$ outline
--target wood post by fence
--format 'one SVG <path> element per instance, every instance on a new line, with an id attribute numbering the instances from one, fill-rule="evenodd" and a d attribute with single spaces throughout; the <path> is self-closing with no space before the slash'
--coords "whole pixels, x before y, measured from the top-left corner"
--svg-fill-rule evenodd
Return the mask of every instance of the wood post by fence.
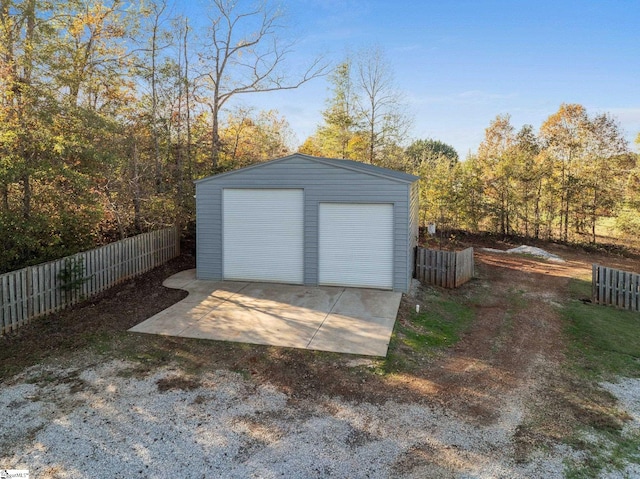
<path id="1" fill-rule="evenodd" d="M 57 311 L 102 291 L 122 281 L 150 270 L 166 262 L 180 254 L 180 234 L 176 226 L 165 229 L 142 234 L 84 252 L 49 262 L 0 275 L 0 334 L 4 334 L 21 326 L 33 318 Z"/>
<path id="2" fill-rule="evenodd" d="M 468 248 L 460 252 L 451 251 L 431 250 L 418 247 L 416 250 L 414 274 L 415 278 L 423 282 L 447 288 L 456 288 L 468 281 L 474 276 L 474 255 L 473 248 Z"/>
<path id="3" fill-rule="evenodd" d="M 634 311 L 640 311 L 640 274 L 618 270 L 595 264 L 592 265 L 592 301 L 597 304 L 606 305 L 612 305 L 622 309 Z"/>

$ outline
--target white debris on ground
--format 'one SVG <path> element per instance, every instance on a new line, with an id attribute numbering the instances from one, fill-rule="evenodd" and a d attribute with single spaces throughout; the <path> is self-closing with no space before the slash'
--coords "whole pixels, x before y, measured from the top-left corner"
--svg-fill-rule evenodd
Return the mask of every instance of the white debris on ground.
<path id="1" fill-rule="evenodd" d="M 506 250 L 502 250 L 493 248 L 481 248 L 482 252 L 483 251 L 495 253 L 516 254 L 520 254 L 529 255 L 542 258 L 550 261 L 557 262 L 565 262 L 565 260 L 558 256 L 554 254 L 548 252 L 540 248 L 535 247 L 526 245 L 522 245 L 517 247 Z"/>
<path id="2" fill-rule="evenodd" d="M 526 464 L 514 461 L 513 438 L 522 414 L 507 414 L 490 425 L 480 425 L 456 416 L 446 409 L 422 404 L 402 404 L 391 401 L 382 404 L 354 403 L 335 398 L 290 401 L 287 396 L 268 384 L 258 385 L 233 372 L 216 370 L 201 375 L 195 389 L 158 391 L 158 382 L 180 377 L 182 372 L 175 368 L 163 368 L 143 379 L 132 376 L 135 364 L 109 362 L 83 371 L 48 368 L 33 368 L 16 382 L 3 385 L 0 404 L 0 424 L 13 430 L 0 444 L 0 468 L 29 469 L 33 478 L 179 477 L 273 478 L 280 477 L 314 478 L 323 477 L 378 478 L 396 477 L 519 478 L 562 478 L 563 458 L 573 453 L 568 447 L 557 447 L 536 451 Z"/>

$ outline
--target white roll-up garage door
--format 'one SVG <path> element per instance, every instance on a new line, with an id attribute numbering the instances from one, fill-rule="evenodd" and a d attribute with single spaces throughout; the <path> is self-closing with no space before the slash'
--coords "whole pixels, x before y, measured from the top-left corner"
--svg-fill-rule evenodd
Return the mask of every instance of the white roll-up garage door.
<path id="1" fill-rule="evenodd" d="M 223 196 L 223 274 L 225 279 L 267 281 L 303 284 L 303 189 L 224 189 Z"/>
<path id="2" fill-rule="evenodd" d="M 367 204 L 319 203 L 319 283 L 326 285 L 339 285 L 388 289 L 393 289 L 393 204 Z"/>

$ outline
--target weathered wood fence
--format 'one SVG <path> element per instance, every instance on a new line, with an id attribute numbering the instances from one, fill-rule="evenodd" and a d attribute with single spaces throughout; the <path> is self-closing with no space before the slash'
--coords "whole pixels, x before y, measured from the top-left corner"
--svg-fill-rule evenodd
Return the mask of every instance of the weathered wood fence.
<path id="1" fill-rule="evenodd" d="M 0 334 L 4 334 L 21 326 L 33 318 L 57 311 L 104 290 L 122 281 L 150 270 L 166 262 L 180 254 L 180 235 L 176 226 L 135 236 L 91 250 L 46 263 L 29 267 L 0 275 Z"/>
<path id="2" fill-rule="evenodd" d="M 633 311 L 640 311 L 640 274 L 629 272 L 619 270 L 595 264 L 592 265 L 592 301 L 597 304 L 608 305 L 612 305 L 616 307 Z"/>
<path id="3" fill-rule="evenodd" d="M 462 251 L 446 251 L 425 249 L 416 247 L 414 277 L 422 282 L 448 288 L 456 288 L 470 280 L 474 275 L 474 253 L 473 248 L 468 248 Z"/>

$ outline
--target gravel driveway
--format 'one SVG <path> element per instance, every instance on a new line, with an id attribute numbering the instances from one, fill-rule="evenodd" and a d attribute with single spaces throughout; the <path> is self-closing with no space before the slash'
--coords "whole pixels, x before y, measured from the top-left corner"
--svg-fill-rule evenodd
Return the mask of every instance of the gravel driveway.
<path id="1" fill-rule="evenodd" d="M 124 333 L 129 328 L 183 298 L 178 291 L 161 288 L 162 279 L 189 266 L 184 259 L 115 288 L 101 298 L 25 327 L 19 336 L 2 341 L 0 391 L 0 469 L 29 469 L 33 478 L 208 478 L 212 477 L 377 478 L 561 478 L 566 459 L 588 459 L 584 454 L 558 444 L 554 437 L 565 437 L 566 418 L 581 412 L 573 399 L 584 390 L 579 388 L 568 399 L 557 392 L 566 386 L 562 372 L 560 321 L 557 310 L 569 278 L 591 266 L 583 262 L 548 263 L 487 253 L 479 258 L 482 280 L 471 284 L 479 301 L 474 321 L 462 339 L 439 357 L 420 357 L 396 344 L 393 355 L 409 364 L 386 373 L 377 360 L 283 348 L 274 348 Z M 622 434 L 635 438 L 640 432 L 640 379 L 601 385 L 621 399 L 618 406 L 630 413 Z M 640 477 L 638 465 L 630 465 L 623 471 L 604 475 L 611 478 Z M 401 306 L 405 324 L 414 302 Z M 535 318 L 525 305 L 535 301 Z"/>
<path id="2" fill-rule="evenodd" d="M 519 421 L 516 404 L 491 426 L 472 424 L 438 408 L 389 402 L 380 405 L 346 402 L 335 399 L 293 401 L 269 385 L 257 386 L 236 373 L 223 370 L 214 371 L 194 381 L 176 369 L 164 368 L 143 379 L 129 377 L 133 365 L 121 360 L 81 370 L 34 367 L 16 377 L 14 383 L 4 388 L 0 400 L 2 468 L 28 469 L 35 478 L 226 477 L 292 477 L 305 478 L 322 477 L 367 478 L 404 477 L 516 478 L 521 477 L 561 477 L 563 449 L 534 457 L 527 465 L 510 462 L 511 438 Z"/>

